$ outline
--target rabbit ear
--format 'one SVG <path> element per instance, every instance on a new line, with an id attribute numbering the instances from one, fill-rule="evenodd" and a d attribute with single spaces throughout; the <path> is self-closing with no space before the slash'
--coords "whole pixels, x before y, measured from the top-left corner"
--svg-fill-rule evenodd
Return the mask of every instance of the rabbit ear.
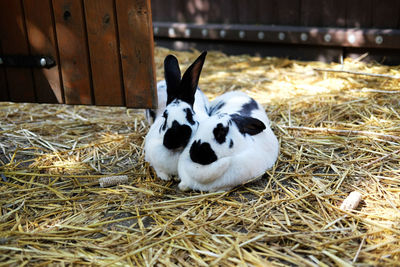
<path id="1" fill-rule="evenodd" d="M 244 134 L 255 135 L 261 132 L 266 128 L 265 124 L 261 121 L 255 118 L 246 116 L 242 116 L 237 114 L 232 114 L 231 117 L 233 121 L 237 126 L 241 134 L 246 135 Z"/>
<path id="2" fill-rule="evenodd" d="M 194 97 L 197 89 L 199 79 L 201 72 L 207 53 L 207 51 L 204 51 L 195 61 L 185 72 L 182 78 L 180 86 L 180 93 L 178 98 L 184 101 L 193 106 L 194 101 Z"/>
<path id="3" fill-rule="evenodd" d="M 169 55 L 165 58 L 164 63 L 164 73 L 167 86 L 167 105 L 170 103 L 179 96 L 179 90 L 181 79 L 181 74 L 178 61 L 176 57 L 172 55 Z"/>

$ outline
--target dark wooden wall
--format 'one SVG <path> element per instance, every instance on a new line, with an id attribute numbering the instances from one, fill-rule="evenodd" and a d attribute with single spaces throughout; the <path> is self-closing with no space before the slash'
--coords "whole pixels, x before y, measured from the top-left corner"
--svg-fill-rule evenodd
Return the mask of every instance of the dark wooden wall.
<path id="1" fill-rule="evenodd" d="M 400 64 L 400 1 L 396 0 L 249 0 L 152 0 L 154 33 L 157 44 L 171 47 L 175 49 L 188 49 L 194 47 L 198 49 L 217 49 L 234 54 L 246 53 L 260 55 L 286 57 L 297 59 L 311 60 L 338 61 L 342 58 L 348 56 L 357 57 L 363 54 L 369 53 L 365 60 L 374 60 L 389 64 Z"/>
<path id="2" fill-rule="evenodd" d="M 0 57 L 4 59 L 10 55 L 36 55 L 51 56 L 56 62 L 55 66 L 48 69 L 32 67 L 17 67 L 5 64 L 5 59 L 0 66 L 0 101 L 79 104 L 116 105 L 139 108 L 152 107 L 156 102 L 152 27 L 150 0 L 0 0 Z"/>
<path id="3" fill-rule="evenodd" d="M 153 17 L 154 21 L 195 23 L 199 24 L 208 23 L 241 24 L 266 24 L 300 26 L 363 28 L 387 28 L 400 29 L 400 1 L 396 0 L 251 0 L 249 1 L 239 0 L 154 0 L 152 2 Z"/>

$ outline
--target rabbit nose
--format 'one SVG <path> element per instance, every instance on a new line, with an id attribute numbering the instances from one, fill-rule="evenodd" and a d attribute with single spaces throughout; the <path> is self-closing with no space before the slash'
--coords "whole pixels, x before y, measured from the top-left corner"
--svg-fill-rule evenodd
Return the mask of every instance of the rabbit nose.
<path id="1" fill-rule="evenodd" d="M 176 149 L 185 147 L 189 141 L 190 138 L 192 133 L 192 129 L 187 125 L 182 125 L 180 124 L 176 121 L 174 121 L 171 128 L 169 128 L 166 132 L 164 136 L 163 143 L 164 146 L 169 149 Z"/>

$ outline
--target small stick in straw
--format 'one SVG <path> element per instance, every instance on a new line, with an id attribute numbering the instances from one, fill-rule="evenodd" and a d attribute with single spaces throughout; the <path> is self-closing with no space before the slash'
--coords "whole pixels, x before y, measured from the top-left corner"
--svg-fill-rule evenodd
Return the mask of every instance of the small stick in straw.
<path id="1" fill-rule="evenodd" d="M 340 207 L 341 210 L 348 211 L 356 209 L 360 202 L 362 198 L 362 197 L 361 193 L 354 191 L 349 194 L 349 195 L 343 202 Z"/>
<path id="2" fill-rule="evenodd" d="M 396 79 L 400 79 L 400 77 L 384 74 L 379 74 L 360 72 L 344 70 L 325 69 L 323 68 L 314 68 L 315 71 L 328 72 L 344 73 L 357 75 L 361 75 L 374 77 L 378 77 Z"/>
<path id="3" fill-rule="evenodd" d="M 115 185 L 127 183 L 128 181 L 128 176 L 124 175 L 119 175 L 121 176 L 112 176 L 104 177 L 99 179 L 99 183 L 101 187 L 107 187 Z"/>

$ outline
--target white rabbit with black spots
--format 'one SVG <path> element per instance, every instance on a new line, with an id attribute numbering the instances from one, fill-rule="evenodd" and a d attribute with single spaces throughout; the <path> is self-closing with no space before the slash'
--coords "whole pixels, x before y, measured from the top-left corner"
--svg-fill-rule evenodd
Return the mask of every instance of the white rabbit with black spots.
<path id="1" fill-rule="evenodd" d="M 145 152 L 145 159 L 155 170 L 158 177 L 164 180 L 169 180 L 172 175 L 177 175 L 177 165 L 180 154 L 186 146 L 192 136 L 198 128 L 199 122 L 209 117 L 208 113 L 209 109 L 209 102 L 207 98 L 198 88 L 198 83 L 200 75 L 205 59 L 207 53 L 203 52 L 187 70 L 181 78 L 181 74 L 178 61 L 173 55 L 169 55 L 165 58 L 164 65 L 165 74 L 166 96 L 165 108 L 162 110 L 158 109 L 154 122 L 151 126 L 147 135 L 146 135 L 144 148 Z"/>
<path id="2" fill-rule="evenodd" d="M 201 123 L 195 134 L 179 158 L 178 173 L 181 181 L 178 187 L 182 190 L 192 190 L 209 191 L 228 190 L 237 185 L 242 184 L 256 177 L 260 176 L 273 166 L 277 159 L 279 151 L 279 142 L 270 127 L 270 123 L 267 114 L 260 104 L 243 92 L 229 92 L 218 97 L 210 104 L 210 117 Z"/>

